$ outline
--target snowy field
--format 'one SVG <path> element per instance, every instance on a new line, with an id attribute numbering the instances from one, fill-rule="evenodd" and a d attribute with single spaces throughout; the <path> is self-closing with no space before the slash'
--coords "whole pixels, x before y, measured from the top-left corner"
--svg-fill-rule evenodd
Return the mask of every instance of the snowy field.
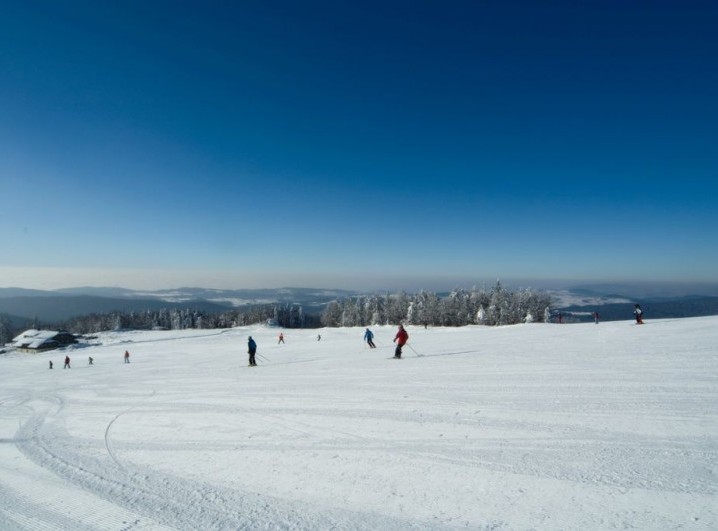
<path id="1" fill-rule="evenodd" d="M 391 360 L 394 327 L 374 327 L 378 349 L 370 350 L 362 341 L 363 329 L 284 330 L 287 344 L 277 345 L 279 330 L 257 327 L 217 331 L 100 333 L 97 345 L 71 349 L 72 369 L 62 370 L 62 352 L 0 355 L 0 529 L 50 530 L 374 529 L 718 529 L 718 317 L 655 321 L 638 326 L 628 321 L 569 325 L 535 324 L 504 327 L 411 328 L 404 360 Z M 259 368 L 247 368 L 246 336 L 257 339 Z M 131 352 L 130 364 L 123 364 L 124 350 Z"/>

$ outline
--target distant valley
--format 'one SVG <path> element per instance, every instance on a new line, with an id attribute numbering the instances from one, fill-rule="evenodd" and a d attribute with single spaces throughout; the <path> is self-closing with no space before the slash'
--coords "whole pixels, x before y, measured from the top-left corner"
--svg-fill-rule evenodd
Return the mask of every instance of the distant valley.
<path id="1" fill-rule="evenodd" d="M 41 324 L 58 323 L 77 316 L 115 312 L 137 312 L 151 310 L 189 308 L 209 314 L 267 304 L 298 304 L 306 314 L 321 314 L 329 301 L 362 295 L 353 291 L 333 289 L 294 288 L 268 289 L 243 289 L 233 290 L 194 288 L 180 288 L 168 290 L 143 291 L 109 287 L 80 287 L 50 291 L 15 288 L 0 288 L 0 314 L 18 328 L 36 321 Z M 631 320 L 633 303 L 642 304 L 646 319 L 688 317 L 718 314 L 718 296 L 712 295 L 669 296 L 662 294 L 624 295 L 616 291 L 621 286 L 593 286 L 561 290 L 546 290 L 551 294 L 554 311 L 561 311 L 569 321 L 591 321 L 594 310 L 599 312 L 602 320 Z"/>
<path id="2" fill-rule="evenodd" d="M 171 290 L 139 291 L 120 288 L 105 288 L 87 287 L 47 291 L 16 288 L 0 288 L 0 314 L 10 319 L 14 326 L 20 326 L 36 320 L 41 323 L 56 323 L 76 316 L 114 312 L 136 312 L 140 311 L 179 308 L 190 308 L 207 313 L 217 313 L 239 308 L 267 304 L 299 304 L 306 313 L 320 313 L 329 301 L 354 295 L 351 291 L 296 288 L 239 290 L 225 290 L 194 288 L 180 288 Z"/>

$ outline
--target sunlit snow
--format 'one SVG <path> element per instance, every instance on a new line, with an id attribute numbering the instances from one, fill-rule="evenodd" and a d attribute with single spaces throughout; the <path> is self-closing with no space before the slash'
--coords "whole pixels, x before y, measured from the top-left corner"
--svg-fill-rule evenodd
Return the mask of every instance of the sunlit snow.
<path id="1" fill-rule="evenodd" d="M 402 360 L 392 360 L 394 327 L 373 327 L 377 349 L 369 349 L 363 341 L 364 328 L 283 331 L 287 344 L 277 345 L 278 329 L 258 327 L 224 330 L 106 332 L 99 335 L 95 345 L 39 354 L 8 353 L 0 356 L 0 529 L 101 529 L 105 530 L 206 529 L 717 529 L 718 520 L 718 317 L 651 321 L 640 327 L 629 321 L 567 325 L 531 324 L 502 327 L 428 328 L 409 327 L 410 339 Z M 251 334 L 258 342 L 258 368 L 247 368 L 246 341 Z M 65 353 L 72 358 L 72 369 L 62 369 Z M 129 365 L 122 362 L 125 349 L 131 353 Z"/>

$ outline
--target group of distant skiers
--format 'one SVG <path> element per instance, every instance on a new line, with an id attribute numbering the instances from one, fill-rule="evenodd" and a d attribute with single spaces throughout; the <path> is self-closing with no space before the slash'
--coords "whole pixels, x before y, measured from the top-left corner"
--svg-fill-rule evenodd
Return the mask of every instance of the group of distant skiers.
<path id="1" fill-rule="evenodd" d="M 66 354 L 64 361 L 63 369 L 71 369 L 71 364 L 70 366 L 71 361 L 70 357 Z M 52 360 L 49 360 L 49 369 L 53 369 L 53 364 Z M 90 364 L 92 364 L 92 359 L 90 356 Z"/>
<path id="2" fill-rule="evenodd" d="M 401 359 L 402 353 L 402 349 L 407 343 L 409 336 L 403 325 L 399 325 L 398 330 L 393 341 L 396 345 L 395 349 L 394 358 Z M 247 344 L 249 359 L 249 367 L 257 366 L 256 360 L 257 350 L 257 342 L 249 335 Z M 373 340 L 374 336 L 373 332 L 368 328 L 367 328 L 364 335 L 364 339 L 370 348 L 377 348 Z M 278 344 L 285 344 L 283 333 L 279 333 Z M 317 335 L 317 340 L 321 341 L 321 335 Z"/>
<path id="3" fill-rule="evenodd" d="M 401 359 L 402 355 L 402 349 L 408 341 L 409 336 L 403 325 L 399 325 L 398 330 L 393 340 L 396 345 L 395 349 L 394 358 Z M 249 366 L 256 366 L 255 355 L 256 355 L 257 345 L 250 335 L 248 342 Z M 374 341 L 374 333 L 367 327 L 364 334 L 364 340 L 371 349 L 376 348 Z M 634 310 L 636 324 L 643 324 L 643 313 L 640 305 L 635 303 Z M 600 316 L 598 312 L 593 312 L 592 316 L 596 325 L 599 323 Z M 285 343 L 283 333 L 279 333 L 278 345 Z M 558 323 L 563 323 L 563 315 L 559 312 L 558 317 Z M 321 336 L 319 334 L 316 339 L 321 340 Z"/>
<path id="4" fill-rule="evenodd" d="M 63 369 L 71 369 L 71 360 L 69 356 L 70 355 L 66 355 L 64 361 Z M 129 352 L 126 350 L 123 357 L 125 364 L 130 364 L 130 359 L 129 361 L 130 356 Z M 90 356 L 88 358 L 88 365 L 94 365 L 94 358 Z M 49 360 L 49 369 L 53 369 L 53 364 L 52 360 Z"/>
<path id="5" fill-rule="evenodd" d="M 398 330 L 393 340 L 396 345 L 395 349 L 394 358 L 401 359 L 402 355 L 402 350 L 408 341 L 409 336 L 403 325 L 399 325 Z M 256 360 L 257 344 L 253 338 L 249 335 L 248 342 L 249 366 L 257 366 Z M 364 341 L 368 344 L 369 348 L 376 348 L 374 341 L 374 333 L 367 327 L 364 336 Z M 635 304 L 634 309 L 636 324 L 643 324 L 642 314 L 642 310 L 639 304 Z M 65 357 L 63 369 L 71 369 L 70 357 L 66 355 Z M 124 357 L 124 364 L 130 364 L 130 354 L 125 350 Z M 285 344 L 283 332 L 278 335 L 278 344 Z M 593 315 L 595 323 L 598 324 L 599 320 L 599 313 L 594 311 Z M 93 365 L 94 358 L 88 357 L 89 365 Z M 559 313 L 558 323 L 563 322 L 562 315 Z M 49 364 L 49 369 L 53 369 L 53 363 L 50 359 Z M 321 340 L 321 335 L 318 335 L 316 339 Z"/>

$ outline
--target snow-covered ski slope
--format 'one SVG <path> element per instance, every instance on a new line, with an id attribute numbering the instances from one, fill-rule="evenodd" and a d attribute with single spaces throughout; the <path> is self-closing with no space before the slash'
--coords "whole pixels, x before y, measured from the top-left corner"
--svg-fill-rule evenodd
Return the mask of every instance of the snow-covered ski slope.
<path id="1" fill-rule="evenodd" d="M 410 341 L 403 360 L 391 360 L 394 327 L 374 327 L 378 348 L 370 351 L 362 341 L 364 329 L 284 330 L 286 345 L 277 345 L 278 329 L 255 327 L 220 331 L 110 332 L 99 335 L 99 345 L 69 350 L 73 369 L 62 370 L 63 352 L 0 355 L 0 529 L 66 530 L 363 529 L 718 529 L 718 317 L 649 321 L 641 327 L 628 321 L 570 325 L 536 324 L 503 327 L 409 328 Z M 258 341 L 258 368 L 247 368 L 246 340 L 250 334 Z M 131 352 L 130 364 L 123 364 L 124 350 Z"/>

